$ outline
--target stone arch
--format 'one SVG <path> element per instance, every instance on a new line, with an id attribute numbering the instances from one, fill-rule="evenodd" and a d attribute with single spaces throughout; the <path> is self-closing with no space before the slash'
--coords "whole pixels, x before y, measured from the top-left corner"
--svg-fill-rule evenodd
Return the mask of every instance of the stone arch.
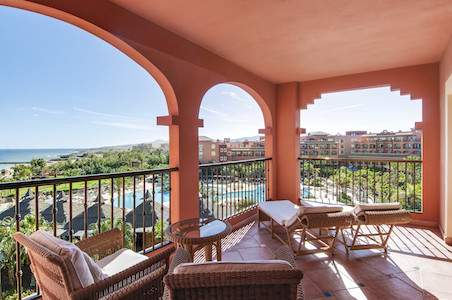
<path id="1" fill-rule="evenodd" d="M 439 66 L 437 63 L 429 64 L 357 74 L 336 77 L 316 80 L 299 83 L 298 88 L 299 93 L 298 106 L 299 109 L 306 109 L 307 105 L 312 104 L 314 100 L 320 98 L 321 93 L 326 93 L 385 86 L 389 86 L 392 91 L 399 90 L 402 95 L 410 94 L 411 99 L 422 99 L 422 123 L 416 123 L 416 129 L 423 130 L 423 210 L 422 214 L 414 214 L 413 219 L 426 222 L 438 222 L 440 214 L 440 207 L 439 198 L 440 185 L 437 178 L 440 178 L 440 162 L 438 158 L 440 155 L 440 121 L 438 117 L 440 115 L 439 106 Z"/>
<path id="2" fill-rule="evenodd" d="M 164 93 L 167 104 L 169 115 L 178 115 L 179 111 L 175 92 L 171 84 L 161 70 L 160 70 L 138 51 L 122 39 L 95 25 L 85 20 L 60 10 L 43 5 L 26 1 L 14 0 L 0 0 L 0 5 L 8 6 L 33 12 L 51 17 L 57 19 L 75 26 L 90 33 L 103 40 L 125 54 L 149 73 L 156 81 Z"/>

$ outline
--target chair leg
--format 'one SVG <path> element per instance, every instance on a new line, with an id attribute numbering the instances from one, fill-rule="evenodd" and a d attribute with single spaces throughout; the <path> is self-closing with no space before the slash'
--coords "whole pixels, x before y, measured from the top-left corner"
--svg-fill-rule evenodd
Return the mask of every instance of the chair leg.
<path id="1" fill-rule="evenodd" d="M 390 228 L 387 234 L 386 238 L 383 243 L 384 249 L 386 254 L 387 252 L 387 244 L 389 240 L 391 234 L 394 226 L 394 224 L 392 224 L 391 223 Z"/>
<path id="2" fill-rule="evenodd" d="M 353 250 L 353 248 L 355 245 L 357 238 L 359 234 L 360 226 L 362 225 L 358 224 L 357 227 L 357 228 L 354 234 L 353 235 L 353 239 L 352 243 L 350 247 L 351 250 Z M 353 234 L 353 229 L 352 232 Z"/>
<path id="3" fill-rule="evenodd" d="M 347 256 L 349 253 L 349 251 L 348 246 L 346 242 L 346 239 L 344 234 L 344 230 L 343 228 L 339 229 L 341 230 L 342 240 L 342 242 L 345 248 Z"/>

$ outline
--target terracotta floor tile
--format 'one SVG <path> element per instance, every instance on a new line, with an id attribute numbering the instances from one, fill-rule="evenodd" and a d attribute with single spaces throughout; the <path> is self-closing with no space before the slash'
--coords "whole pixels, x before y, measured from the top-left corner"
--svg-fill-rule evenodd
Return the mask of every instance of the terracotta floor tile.
<path id="1" fill-rule="evenodd" d="M 239 252 L 237 251 L 227 251 L 229 252 L 222 253 L 222 261 L 243 261 L 243 260 Z M 216 259 L 216 258 L 217 257 L 213 258 Z"/>
<path id="2" fill-rule="evenodd" d="M 420 258 L 420 270 L 424 272 L 424 271 L 443 275 L 451 275 L 452 266 L 452 262 L 450 261 L 435 260 L 435 259 Z"/>
<path id="3" fill-rule="evenodd" d="M 353 281 L 357 283 L 365 283 L 369 281 L 387 279 L 388 277 L 387 275 L 372 267 L 362 261 L 355 261 L 346 264 L 342 264 L 336 263 L 336 266 L 342 274 L 348 277 Z"/>
<path id="4" fill-rule="evenodd" d="M 315 286 L 309 278 L 305 276 L 302 280 L 302 284 L 304 297 L 306 299 L 311 299 L 324 297 L 323 293 L 320 290 L 317 286 Z"/>
<path id="5" fill-rule="evenodd" d="M 274 253 L 269 250 L 266 246 L 262 246 L 258 247 L 246 248 L 241 249 L 237 249 L 239 253 L 244 261 L 257 260 L 269 260 L 274 258 Z"/>
<path id="6" fill-rule="evenodd" d="M 385 274 L 394 274 L 399 273 L 405 271 L 410 271 L 414 270 L 414 266 L 412 266 L 406 263 L 401 262 L 397 260 L 392 259 L 390 256 L 386 255 L 382 255 L 382 256 L 367 258 L 362 258 L 362 261 L 376 269 Z"/>
<path id="7" fill-rule="evenodd" d="M 434 300 L 439 299 L 444 300 L 448 300 L 452 299 L 452 293 L 447 293 L 447 291 L 424 291 L 424 300 Z"/>
<path id="8" fill-rule="evenodd" d="M 327 269 L 316 270 L 312 270 L 304 271 L 306 275 L 323 293 L 346 289 L 349 288 L 354 288 L 359 286 L 346 276 L 345 276 L 333 267 L 331 267 Z"/>
<path id="9" fill-rule="evenodd" d="M 366 287 L 359 287 L 357 288 L 350 289 L 344 290 L 331 292 L 331 294 L 335 299 L 342 300 L 348 300 L 352 299 L 363 300 L 369 299 L 367 300 L 379 300 L 382 298 L 373 292 L 373 291 Z"/>
<path id="10" fill-rule="evenodd" d="M 394 274 L 394 276 L 398 278 L 413 287 L 421 291 L 422 291 L 423 287 L 423 283 L 421 271 L 415 270 L 414 271 L 404 272 Z"/>
<path id="11" fill-rule="evenodd" d="M 401 280 L 397 278 L 389 278 L 391 279 L 384 280 L 372 281 L 367 283 L 366 287 L 372 290 L 376 294 L 381 297 L 385 299 L 402 299 L 419 300 L 423 298 L 423 293 L 412 287 Z"/>
<path id="12" fill-rule="evenodd" d="M 306 260 L 298 258 L 294 261 L 299 269 L 305 271 L 311 270 L 315 270 L 329 268 L 333 263 L 333 261 L 329 259 Z"/>
<path id="13" fill-rule="evenodd" d="M 449 291 L 452 293 L 451 287 L 452 289 L 452 270 L 451 268 L 448 275 L 450 276 L 438 274 L 425 271 L 421 271 L 422 280 L 424 289 L 425 289 L 432 292 L 433 291 L 440 291 L 438 292 Z"/>
<path id="14" fill-rule="evenodd" d="M 259 247 L 261 244 L 253 237 L 250 238 L 246 240 L 242 241 L 236 245 L 235 246 L 236 249 L 246 248 L 255 247 Z"/>

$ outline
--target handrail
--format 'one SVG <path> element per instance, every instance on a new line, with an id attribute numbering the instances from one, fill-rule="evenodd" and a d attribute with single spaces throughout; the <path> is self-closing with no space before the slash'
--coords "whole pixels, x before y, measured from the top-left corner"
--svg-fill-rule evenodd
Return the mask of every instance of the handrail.
<path id="1" fill-rule="evenodd" d="M 69 177 L 50 178 L 42 179 L 37 179 L 24 181 L 4 182 L 0 183 L 0 190 L 20 188 L 29 187 L 49 185 L 54 185 L 70 183 L 85 181 L 90 181 L 107 179 L 123 177 L 128 177 L 144 175 L 164 173 L 178 171 L 178 167 L 173 168 L 151 169 L 145 170 L 131 171 L 112 173 L 106 173 L 89 175 L 85 175 Z"/>
<path id="2" fill-rule="evenodd" d="M 205 168 L 221 166 L 225 166 L 238 164 L 254 162 L 269 161 L 273 159 L 271 158 L 261 158 L 259 159 L 241 160 L 237 161 L 225 162 L 221 163 L 217 163 L 203 164 L 199 165 L 199 168 Z"/>
<path id="3" fill-rule="evenodd" d="M 330 157 L 316 158 L 302 157 L 297 158 L 300 160 L 304 160 L 325 161 L 335 161 L 356 162 L 380 162 L 401 163 L 421 163 L 424 161 L 422 160 L 402 160 L 390 159 L 382 157 L 380 158 L 368 159 L 365 157 L 361 158 L 363 159 L 353 158 L 336 158 Z"/>

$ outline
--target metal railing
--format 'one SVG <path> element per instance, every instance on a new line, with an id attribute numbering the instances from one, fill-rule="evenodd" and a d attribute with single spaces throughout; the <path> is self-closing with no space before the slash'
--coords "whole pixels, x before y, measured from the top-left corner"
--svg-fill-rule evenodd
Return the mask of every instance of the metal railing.
<path id="1" fill-rule="evenodd" d="M 0 183 L 0 199 L 11 200 L 10 207 L 0 213 L 0 234 L 2 234 L 2 265 L 10 264 L 11 270 L 15 270 L 15 283 L 10 282 L 9 288 L 16 291 L 18 300 L 22 298 L 23 287 L 30 293 L 35 292 L 39 295 L 39 288 L 32 284 L 32 275 L 22 271 L 30 272 L 26 259 L 25 250 L 13 240 L 12 234 L 19 231 L 28 234 L 40 229 L 48 230 L 54 235 L 72 242 L 83 239 L 91 235 L 116 227 L 122 230 L 126 246 L 136 251 L 146 252 L 162 246 L 166 242 L 163 234 L 165 227 L 170 224 L 171 198 L 170 194 L 171 186 L 171 173 L 178 170 L 177 168 L 168 168 L 164 169 L 144 170 L 115 173 L 22 181 Z"/>
<path id="2" fill-rule="evenodd" d="M 200 211 L 200 217 L 212 217 L 220 219 L 227 219 L 252 208 L 260 202 L 267 200 L 270 188 L 268 180 L 270 169 L 269 159 L 254 159 L 224 163 L 220 163 L 200 165 L 199 169 Z"/>
<path id="3" fill-rule="evenodd" d="M 339 203 L 354 205 L 361 203 L 379 203 L 400 202 L 404 208 L 412 212 L 422 212 L 422 160 L 408 160 L 368 159 L 364 160 L 350 159 L 306 158 L 300 158 L 301 184 L 301 199 L 311 199 L 318 202 Z"/>

